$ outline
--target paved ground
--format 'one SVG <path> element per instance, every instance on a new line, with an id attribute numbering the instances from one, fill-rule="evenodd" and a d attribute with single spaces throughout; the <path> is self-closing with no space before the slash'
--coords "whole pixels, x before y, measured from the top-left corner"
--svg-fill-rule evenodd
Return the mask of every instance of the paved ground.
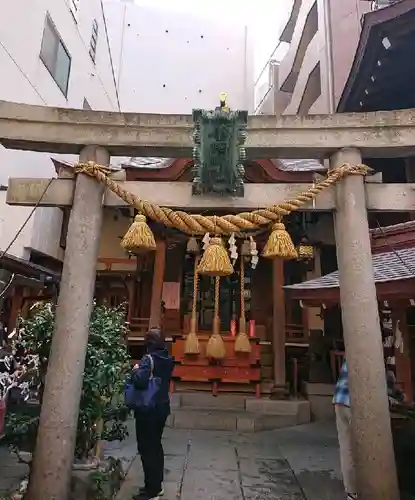
<path id="1" fill-rule="evenodd" d="M 317 423 L 292 428 L 254 434 L 242 434 L 219 431 L 186 431 L 167 429 L 164 440 L 164 447 L 166 455 L 165 472 L 165 500 L 342 500 L 344 497 L 341 485 L 336 434 L 334 425 L 325 423 Z M 115 443 L 107 448 L 107 453 L 123 458 L 129 468 L 127 478 L 118 496 L 118 500 L 129 500 L 142 482 L 142 476 L 140 458 L 135 456 L 135 444 L 132 435 L 121 449 Z"/>
<path id="2" fill-rule="evenodd" d="M 164 446 L 166 455 L 165 472 L 165 500 L 343 500 L 338 458 L 337 440 L 334 426 L 330 423 L 317 423 L 291 428 L 253 434 L 243 434 L 221 431 L 188 431 L 173 429 L 165 429 Z M 128 472 L 127 477 L 118 496 L 118 500 L 129 500 L 143 482 L 140 458 L 136 456 L 136 448 L 132 424 L 130 437 L 124 443 L 109 443 L 106 447 L 106 454 L 121 458 Z M 4 449 L 0 448 L 0 494 L 18 484 L 19 478 L 26 474 L 27 466 L 20 464 Z"/>
<path id="3" fill-rule="evenodd" d="M 25 464 L 17 463 L 16 455 L 11 455 L 6 448 L 0 446 L 0 500 L 1 500 L 3 494 L 8 492 L 19 484 L 21 478 L 28 474 L 28 468 Z"/>

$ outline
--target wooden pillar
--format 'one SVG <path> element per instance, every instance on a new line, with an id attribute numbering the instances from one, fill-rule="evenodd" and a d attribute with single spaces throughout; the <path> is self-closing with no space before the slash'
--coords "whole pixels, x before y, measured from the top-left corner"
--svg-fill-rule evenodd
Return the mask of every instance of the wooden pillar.
<path id="1" fill-rule="evenodd" d="M 286 397 L 288 392 L 286 382 L 285 349 L 286 336 L 285 305 L 285 299 L 283 286 L 284 284 L 284 263 L 282 259 L 275 258 L 272 262 L 272 286 L 273 308 L 273 315 L 272 328 L 273 334 L 272 338 L 273 356 L 273 364 L 274 386 L 272 390 L 272 397 L 277 398 Z"/>
<path id="2" fill-rule="evenodd" d="M 104 191 L 103 185 L 87 175 L 81 174 L 77 176 L 71 213 L 56 316 L 56 320 L 48 366 L 35 451 L 27 496 L 28 500 L 68 500 L 74 456 L 79 408 L 88 338 L 90 316 L 92 309 L 101 228 L 103 216 L 102 203 Z M 93 161 L 108 166 L 110 157 L 107 151 L 101 147 L 89 146 L 81 150 L 80 161 Z"/>
<path id="3" fill-rule="evenodd" d="M 364 177 L 357 175 L 349 175 L 338 183 L 336 187 L 337 198 L 335 220 L 336 247 L 338 263 L 343 329 L 348 367 L 351 404 L 354 456 L 356 464 L 358 498 L 366 500 L 398 500 L 399 496 L 387 393 L 382 338 L 380 328 L 378 308 L 373 272 L 365 194 Z M 362 160 L 359 150 L 351 148 L 338 151 L 330 160 L 331 169 L 346 164 L 360 164 Z"/>
<path id="4" fill-rule="evenodd" d="M 136 307 L 137 287 L 137 271 L 138 265 L 136 262 L 136 272 L 132 275 L 131 280 L 127 281 L 128 297 L 128 312 L 126 320 L 129 325 L 131 320 L 134 316 Z"/>
<path id="5" fill-rule="evenodd" d="M 23 302 L 23 287 L 19 286 L 16 286 L 13 291 L 11 299 L 11 308 L 8 322 L 7 327 L 7 334 L 9 335 L 16 328 L 18 320 L 19 314 L 20 314 Z"/>
<path id="6" fill-rule="evenodd" d="M 412 403 L 414 399 L 412 375 L 410 338 L 408 330 L 405 305 L 401 307 L 392 309 L 392 317 L 394 328 L 395 339 L 401 338 L 400 339 L 403 345 L 395 347 L 395 359 L 396 377 L 398 382 L 401 386 L 405 394 L 407 402 Z"/>
<path id="7" fill-rule="evenodd" d="M 150 322 L 149 327 L 161 327 L 161 306 L 163 286 L 165 268 L 166 248 L 165 240 L 156 240 L 156 249 L 154 263 L 153 276 L 151 300 L 150 315 Z"/>

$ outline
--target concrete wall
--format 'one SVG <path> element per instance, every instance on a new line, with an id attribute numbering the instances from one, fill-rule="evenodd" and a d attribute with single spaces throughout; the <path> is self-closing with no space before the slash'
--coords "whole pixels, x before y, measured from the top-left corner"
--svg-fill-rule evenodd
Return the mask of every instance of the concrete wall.
<path id="1" fill-rule="evenodd" d="M 218 20 L 199 18 L 192 13 L 141 6 L 128 2 L 106 1 L 104 5 L 107 18 L 122 109 L 126 111 L 164 113 L 191 113 L 193 108 L 213 108 L 218 105 L 218 97 L 221 92 L 228 92 L 230 107 L 253 110 L 253 46 L 248 31 L 243 23 L 228 17 L 222 21 L 218 15 Z"/>
<path id="2" fill-rule="evenodd" d="M 104 219 L 101 234 L 99 257 L 102 258 L 127 259 L 127 254 L 120 245 L 121 239 L 127 231 L 132 221 L 126 217 L 122 216 L 119 210 L 106 208 L 104 212 Z"/>
<path id="3" fill-rule="evenodd" d="M 80 0 L 76 18 L 70 10 L 70 0 L 33 0 L 30 4 L 23 0 L 3 0 L 1 4 L 0 25 L 0 100 L 76 108 L 82 108 L 85 98 L 93 109 L 118 110 L 117 97 L 101 2 L 100 0 Z M 34 218 L 12 248 L 14 254 L 21 256 L 27 253 L 29 247 L 58 258 L 63 255 L 59 247 L 60 228 L 62 215 L 60 209 L 44 208 L 36 211 Z M 71 57 L 71 68 L 67 97 L 63 94 L 39 57 L 47 11 Z M 54 175 L 54 169 L 48 155 L 29 152 L 9 151 L 0 146 L 0 183 L 6 186 L 8 177 L 42 177 Z M 30 210 L 22 207 L 8 207 L 4 204 L 3 195 L 0 200 L 0 249 L 4 249 L 13 237 Z M 94 18 L 98 24 L 98 38 L 95 65 L 89 54 L 92 25 Z"/>

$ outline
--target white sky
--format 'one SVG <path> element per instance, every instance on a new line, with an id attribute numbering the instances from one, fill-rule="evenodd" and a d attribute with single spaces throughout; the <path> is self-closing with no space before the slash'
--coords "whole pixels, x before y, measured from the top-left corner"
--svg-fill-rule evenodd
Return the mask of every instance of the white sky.
<path id="1" fill-rule="evenodd" d="M 243 20 L 247 24 L 248 28 L 254 39 L 255 47 L 255 73 L 257 76 L 278 42 L 279 35 L 290 13 L 293 0 L 135 0 L 136 4 L 150 6 L 158 8 L 165 8 L 177 10 L 193 11 L 199 15 L 208 17 L 235 18 Z"/>

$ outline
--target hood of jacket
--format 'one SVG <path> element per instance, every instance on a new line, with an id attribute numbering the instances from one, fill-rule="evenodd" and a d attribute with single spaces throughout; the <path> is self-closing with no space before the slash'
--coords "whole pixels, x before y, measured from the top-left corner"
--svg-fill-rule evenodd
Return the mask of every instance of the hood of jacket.
<path id="1" fill-rule="evenodd" d="M 153 358 L 154 364 L 154 375 L 163 379 L 170 379 L 173 371 L 174 365 L 174 361 L 172 357 L 169 353 L 167 349 L 160 349 L 147 353 Z"/>

